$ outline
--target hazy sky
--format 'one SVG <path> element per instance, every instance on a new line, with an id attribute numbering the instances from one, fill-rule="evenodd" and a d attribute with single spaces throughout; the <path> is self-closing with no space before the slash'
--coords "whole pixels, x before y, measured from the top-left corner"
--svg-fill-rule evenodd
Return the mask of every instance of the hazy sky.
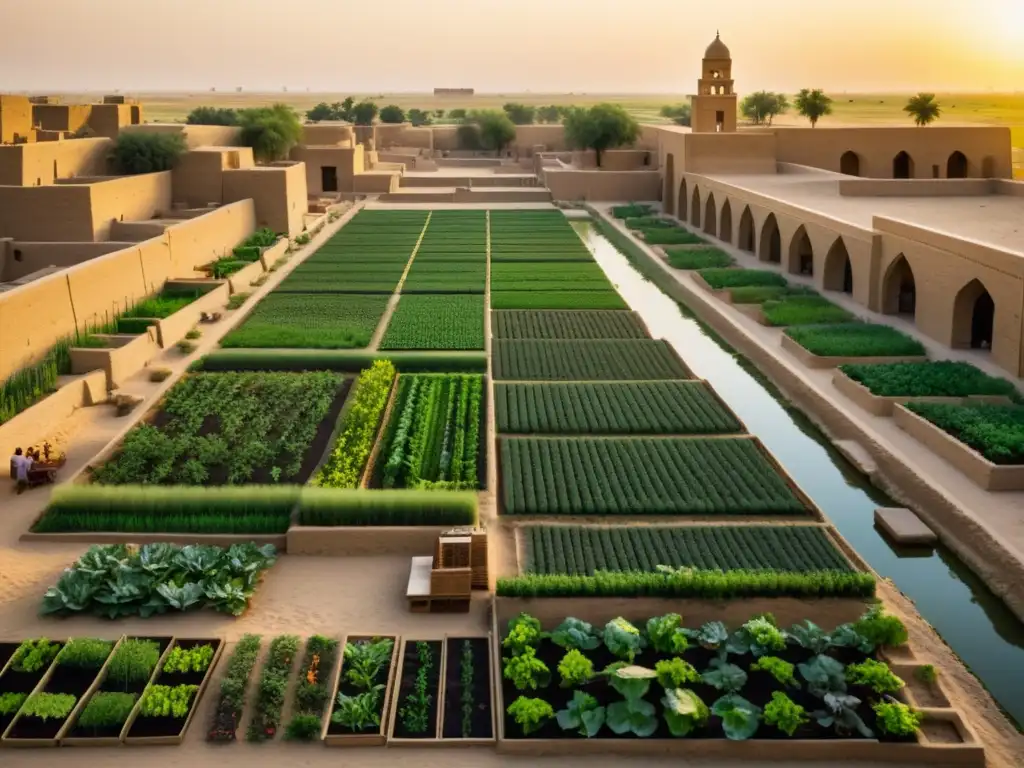
<path id="1" fill-rule="evenodd" d="M 690 93 L 694 88 L 702 52 L 718 30 L 732 51 L 738 91 L 822 87 L 833 91 L 982 90 L 1024 90 L 1024 0 L 385 0 L 47 0 L 42 3 L 0 0 L 0 90 L 177 90 L 243 87 L 247 90 L 303 90 L 362 93 L 427 91 L 436 86 L 468 86 L 484 92 Z"/>

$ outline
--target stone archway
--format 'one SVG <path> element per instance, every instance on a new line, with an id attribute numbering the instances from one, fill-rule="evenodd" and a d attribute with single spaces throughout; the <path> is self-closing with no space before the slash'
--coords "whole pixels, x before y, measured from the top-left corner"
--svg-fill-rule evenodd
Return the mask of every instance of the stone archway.
<path id="1" fill-rule="evenodd" d="M 852 264 L 843 237 L 839 236 L 830 248 L 824 261 L 823 287 L 827 290 L 842 292 L 853 295 L 853 277 Z"/>
<path id="2" fill-rule="evenodd" d="M 755 250 L 755 229 L 754 220 L 749 206 L 744 206 L 740 221 L 737 239 L 737 245 L 741 250 L 753 253 Z"/>
<path id="3" fill-rule="evenodd" d="M 676 218 L 683 222 L 685 222 L 687 218 L 687 186 L 685 178 L 683 178 L 680 183 L 677 205 L 678 203 L 678 210 L 675 212 Z"/>
<path id="4" fill-rule="evenodd" d="M 720 226 L 718 236 L 721 241 L 732 244 L 732 217 L 730 200 L 727 198 L 722 205 Z"/>
<path id="5" fill-rule="evenodd" d="M 840 173 L 853 176 L 860 176 L 860 158 L 854 151 L 847 151 L 841 156 L 840 163 Z"/>
<path id="6" fill-rule="evenodd" d="M 968 161 L 966 156 L 958 150 L 950 154 L 947 161 L 946 178 L 968 178 Z"/>
<path id="7" fill-rule="evenodd" d="M 814 270 L 814 254 L 811 242 L 804 225 L 800 225 L 790 244 L 786 268 L 789 273 L 807 276 L 813 276 Z"/>
<path id="8" fill-rule="evenodd" d="M 991 351 L 993 340 L 995 305 L 991 295 L 980 280 L 974 279 L 962 288 L 956 295 L 953 308 L 953 331 L 952 346 L 956 348 L 970 348 Z"/>
<path id="9" fill-rule="evenodd" d="M 664 178 L 662 202 L 662 209 L 665 214 L 672 215 L 675 211 L 675 204 L 674 195 L 675 191 L 674 176 L 674 155 L 671 153 L 667 153 L 664 174 Z"/>
<path id="10" fill-rule="evenodd" d="M 912 157 L 905 151 L 900 151 L 893 159 L 893 179 L 910 179 L 914 178 L 914 163 Z"/>
<path id="11" fill-rule="evenodd" d="M 781 263 L 782 248 L 781 243 L 781 236 L 775 215 L 770 213 L 762 226 L 759 245 L 758 256 L 759 260 L 774 263 Z"/>
<path id="12" fill-rule="evenodd" d="M 709 192 L 705 206 L 704 217 L 703 232 L 713 237 L 717 237 L 717 229 L 718 219 L 716 203 L 713 192 Z"/>
<path id="13" fill-rule="evenodd" d="M 901 253 L 888 268 L 883 278 L 882 287 L 882 310 L 884 314 L 904 315 L 916 319 L 916 283 L 913 272 L 905 256 Z"/>
<path id="14" fill-rule="evenodd" d="M 699 188 L 695 186 L 690 203 L 690 224 L 695 227 L 700 227 L 701 204 L 700 201 Z"/>

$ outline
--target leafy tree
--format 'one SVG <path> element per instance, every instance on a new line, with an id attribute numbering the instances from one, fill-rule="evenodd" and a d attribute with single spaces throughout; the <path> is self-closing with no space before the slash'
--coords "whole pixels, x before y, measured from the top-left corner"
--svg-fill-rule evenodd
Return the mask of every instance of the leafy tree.
<path id="1" fill-rule="evenodd" d="M 485 110 L 472 113 L 469 118 L 478 126 L 481 145 L 484 149 L 493 150 L 499 153 L 515 138 L 516 132 L 515 125 L 506 113 L 495 110 Z"/>
<path id="2" fill-rule="evenodd" d="M 619 105 L 604 103 L 588 108 L 573 108 L 564 120 L 566 138 L 570 146 L 579 149 L 595 149 L 597 165 L 601 167 L 601 153 L 605 150 L 634 143 L 640 132 L 639 124 Z"/>
<path id="3" fill-rule="evenodd" d="M 765 91 L 758 91 L 747 96 L 740 102 L 740 110 L 742 115 L 756 124 L 764 124 L 771 125 L 774 117 L 785 112 L 789 107 L 788 99 L 784 94 Z"/>
<path id="4" fill-rule="evenodd" d="M 660 111 L 661 116 L 672 120 L 675 124 L 683 126 L 690 126 L 691 122 L 692 112 L 691 105 L 687 103 L 683 103 L 675 106 L 669 105 L 663 106 Z"/>
<path id="5" fill-rule="evenodd" d="M 114 163 L 120 174 L 132 175 L 171 170 L 182 153 L 186 151 L 186 143 L 183 131 L 171 133 L 153 133 L 130 131 L 120 133 L 114 145 L 113 154 Z"/>
<path id="6" fill-rule="evenodd" d="M 306 120 L 313 122 L 338 119 L 334 108 L 325 102 L 321 102 L 306 112 Z"/>
<path id="7" fill-rule="evenodd" d="M 271 107 L 244 109 L 239 111 L 239 118 L 242 129 L 242 142 L 253 149 L 254 156 L 261 161 L 273 161 L 287 158 L 290 151 L 300 141 L 302 134 L 302 126 L 297 115 L 292 108 L 284 104 L 276 104 Z"/>
<path id="8" fill-rule="evenodd" d="M 434 116 L 435 116 L 440 119 L 444 117 L 445 115 L 445 110 L 440 108 L 434 110 Z"/>
<path id="9" fill-rule="evenodd" d="M 432 114 L 433 113 L 416 108 L 414 108 L 409 110 L 406 116 L 409 121 L 415 127 L 431 124 L 432 120 Z"/>
<path id="10" fill-rule="evenodd" d="M 481 138 L 479 126 L 473 123 L 464 123 L 458 126 L 457 130 L 458 148 L 464 150 L 476 151 L 483 148 Z"/>
<path id="11" fill-rule="evenodd" d="M 188 124 L 199 125 L 210 125 L 233 126 L 238 124 L 237 112 L 233 109 L 203 106 L 193 109 L 187 116 L 186 121 Z"/>
<path id="12" fill-rule="evenodd" d="M 374 119 L 378 113 L 378 108 L 375 102 L 369 101 L 362 101 L 354 106 L 352 109 L 353 122 L 357 125 L 372 125 Z"/>
<path id="13" fill-rule="evenodd" d="M 405 111 L 396 105 L 389 105 L 380 110 L 380 119 L 382 123 L 393 124 L 397 124 L 405 122 Z"/>
<path id="14" fill-rule="evenodd" d="M 518 103 L 506 103 L 503 107 L 504 112 L 515 125 L 526 125 L 534 123 L 536 111 L 535 107 L 530 106 Z"/>
<path id="15" fill-rule="evenodd" d="M 798 93 L 795 100 L 795 105 L 799 114 L 809 120 L 813 128 L 821 117 L 832 113 L 832 99 L 819 89 L 808 89 L 804 88 Z"/>
<path id="16" fill-rule="evenodd" d="M 333 104 L 332 108 L 336 111 L 337 117 L 334 119 L 338 119 L 350 122 L 354 122 L 354 108 L 355 102 L 353 97 L 349 96 L 344 99 L 343 102 Z"/>
<path id="17" fill-rule="evenodd" d="M 920 127 L 926 126 L 933 122 L 941 116 L 941 104 L 935 100 L 935 95 L 930 93 L 920 93 L 909 99 L 903 110 L 913 118 L 916 125 Z"/>
<path id="18" fill-rule="evenodd" d="M 562 108 L 556 105 L 540 106 L 536 111 L 538 121 L 542 123 L 554 123 L 560 121 L 562 117 Z"/>
<path id="19" fill-rule="evenodd" d="M 451 119 L 456 120 L 462 120 L 466 119 L 467 115 L 467 109 L 457 108 L 449 111 L 448 115 Z"/>

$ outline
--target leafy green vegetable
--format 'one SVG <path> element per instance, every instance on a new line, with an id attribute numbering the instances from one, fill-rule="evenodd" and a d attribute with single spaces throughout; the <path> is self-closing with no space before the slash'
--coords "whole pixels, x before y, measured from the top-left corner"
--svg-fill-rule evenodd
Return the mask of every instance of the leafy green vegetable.
<path id="1" fill-rule="evenodd" d="M 548 720 L 556 715 L 549 703 L 539 698 L 528 698 L 520 695 L 507 709 L 508 714 L 512 715 L 521 727 L 524 735 L 528 734 L 537 730 Z"/>
<path id="2" fill-rule="evenodd" d="M 122 685 L 126 687 L 132 683 L 148 681 L 157 665 L 161 655 L 159 643 L 155 641 L 135 638 L 128 638 L 121 643 L 112 658 L 107 671 L 107 680 L 111 684 Z"/>
<path id="3" fill-rule="evenodd" d="M 648 620 L 646 626 L 647 638 L 653 648 L 661 653 L 678 654 L 684 653 L 689 645 L 686 634 L 682 627 L 682 618 L 679 614 L 672 613 L 659 617 L 655 617 Z"/>
<path id="4" fill-rule="evenodd" d="M 668 689 L 661 701 L 664 708 L 664 717 L 670 732 L 675 737 L 683 737 L 688 735 L 694 730 L 706 724 L 710 714 L 709 709 L 696 693 L 688 689 Z"/>
<path id="5" fill-rule="evenodd" d="M 654 705 L 642 698 L 650 688 L 651 681 L 657 674 L 652 670 L 637 666 L 628 665 L 619 667 L 613 671 L 609 679 L 609 685 L 624 697 L 625 701 L 617 701 L 608 705 L 606 715 L 607 722 L 610 729 L 617 734 L 632 733 L 639 737 L 651 736 L 657 728 L 656 711 Z"/>
<path id="6" fill-rule="evenodd" d="M 515 655 L 519 655 L 529 648 L 535 649 L 543 637 L 539 620 L 522 612 L 519 616 L 509 621 L 507 634 L 502 644 L 504 648 L 508 649 Z"/>
<path id="7" fill-rule="evenodd" d="M 13 714 L 17 712 L 28 697 L 28 693 L 20 693 L 6 692 L 0 694 L 0 716 L 4 716 Z"/>
<path id="8" fill-rule="evenodd" d="M 784 693 L 776 691 L 772 693 L 772 700 L 764 707 L 764 722 L 777 728 L 791 737 L 801 725 L 809 721 L 804 708 L 794 702 Z"/>
<path id="9" fill-rule="evenodd" d="M 721 691 L 729 693 L 735 693 L 742 689 L 747 681 L 747 673 L 741 668 L 726 661 L 724 655 L 711 660 L 709 669 L 702 674 L 702 679 L 704 683 L 712 686 Z"/>
<path id="10" fill-rule="evenodd" d="M 656 661 L 655 668 L 658 681 L 666 691 L 682 688 L 685 683 L 695 683 L 701 681 L 701 675 L 692 665 L 680 658 L 666 659 Z"/>
<path id="11" fill-rule="evenodd" d="M 780 651 L 786 647 L 787 635 L 765 618 L 755 618 L 747 622 L 731 636 L 728 642 L 728 649 L 730 653 L 741 655 L 749 652 L 758 657 L 765 655 L 773 651 Z"/>
<path id="12" fill-rule="evenodd" d="M 44 721 L 51 720 L 63 720 L 70 714 L 77 701 L 76 696 L 69 694 L 39 692 L 29 696 L 23 705 L 20 713 L 22 717 L 34 717 Z"/>
<path id="13" fill-rule="evenodd" d="M 603 639 L 606 647 L 618 658 L 632 662 L 635 657 L 645 646 L 646 642 L 637 628 L 623 618 L 619 617 L 609 622 L 604 628 Z"/>
<path id="14" fill-rule="evenodd" d="M 91 638 L 75 638 L 68 641 L 58 657 L 58 665 L 67 666 L 88 670 L 97 670 L 103 666 L 114 645 L 113 641 Z"/>
<path id="15" fill-rule="evenodd" d="M 594 650 L 599 646 L 601 641 L 595 632 L 591 624 L 569 616 L 550 635 L 552 642 L 565 649 Z"/>
<path id="16" fill-rule="evenodd" d="M 138 698 L 137 694 L 117 692 L 99 691 L 88 702 L 77 722 L 77 726 L 86 729 L 112 728 L 122 726 L 127 720 Z"/>
<path id="17" fill-rule="evenodd" d="M 11 659 L 11 669 L 18 672 L 31 673 L 37 672 L 48 667 L 61 649 L 60 643 L 49 641 L 46 637 L 37 639 L 29 639 L 22 642 L 15 651 Z"/>
<path id="18" fill-rule="evenodd" d="M 728 640 L 729 634 L 727 629 L 723 623 L 719 621 L 705 623 L 699 630 L 694 631 L 690 630 L 686 631 L 690 637 L 698 642 L 701 647 L 710 650 L 717 650 Z"/>
<path id="19" fill-rule="evenodd" d="M 142 697 L 139 713 L 141 717 L 172 717 L 176 719 L 184 719 L 189 712 L 193 698 L 198 690 L 198 685 L 180 685 L 172 687 L 164 685 L 150 685 L 145 690 Z"/>
<path id="20" fill-rule="evenodd" d="M 867 644 L 871 644 L 875 647 L 896 647 L 906 644 L 908 640 L 908 633 L 902 621 L 897 617 L 886 614 L 883 606 L 879 603 L 870 608 L 853 626 L 854 631 L 864 638 Z"/>
<path id="21" fill-rule="evenodd" d="M 550 681 L 550 670 L 544 662 L 536 657 L 536 650 L 530 646 L 526 646 L 519 655 L 503 658 L 504 664 L 503 676 L 512 681 L 518 691 L 535 690 L 546 687 Z"/>
<path id="22" fill-rule="evenodd" d="M 780 658 L 773 656 L 762 656 L 750 666 L 750 671 L 764 671 L 768 673 L 778 682 L 785 685 L 795 687 L 800 687 L 798 682 L 794 679 L 794 665 Z"/>
<path id="23" fill-rule="evenodd" d="M 923 714 L 912 709 L 908 706 L 889 697 L 888 700 L 875 703 L 872 707 L 878 719 L 878 726 L 882 731 L 897 736 L 911 736 L 917 731 L 924 718 Z"/>
<path id="24" fill-rule="evenodd" d="M 599 706 L 597 700 L 592 696 L 580 690 L 576 690 L 566 709 L 557 712 L 557 722 L 562 730 L 575 730 L 582 735 L 591 738 L 597 735 L 605 722 L 606 714 L 605 707 Z"/>
<path id="25" fill-rule="evenodd" d="M 846 693 L 846 683 L 844 665 L 831 657 L 819 654 L 811 658 L 808 662 L 801 663 L 797 666 L 801 674 L 808 684 L 808 690 L 814 695 L 821 697 L 829 693 Z"/>
<path id="26" fill-rule="evenodd" d="M 825 693 L 822 697 L 824 708 L 811 713 L 811 717 L 823 728 L 834 728 L 837 734 L 845 737 L 856 731 L 866 738 L 872 738 L 874 734 L 855 711 L 861 702 L 857 697 L 844 693 Z"/>
<path id="27" fill-rule="evenodd" d="M 561 677 L 561 687 L 569 687 L 583 685 L 594 677 L 593 663 L 578 650 L 574 649 L 566 653 L 558 665 L 558 670 Z"/>
<path id="28" fill-rule="evenodd" d="M 337 694 L 336 707 L 331 717 L 332 722 L 353 731 L 357 732 L 380 727 L 383 691 L 385 686 L 379 683 L 368 690 L 352 697 L 342 693 Z"/>
<path id="29" fill-rule="evenodd" d="M 894 674 L 886 663 L 867 658 L 864 662 L 857 664 L 851 664 L 846 667 L 846 680 L 850 683 L 869 686 L 876 694 L 891 694 L 895 693 L 904 687 L 904 681 Z"/>
<path id="30" fill-rule="evenodd" d="M 210 644 L 203 644 L 190 649 L 186 649 L 176 645 L 168 655 L 163 667 L 164 673 L 175 673 L 204 672 L 209 666 L 213 658 L 214 650 Z"/>
<path id="31" fill-rule="evenodd" d="M 380 675 L 390 664 L 393 653 L 394 641 L 390 638 L 379 638 L 371 640 L 360 640 L 347 642 L 343 651 L 345 676 L 348 681 L 357 687 L 369 690 L 373 688 Z"/>
<path id="32" fill-rule="evenodd" d="M 762 712 L 760 708 L 737 694 L 731 693 L 716 700 L 710 709 L 712 713 L 722 718 L 725 735 L 730 740 L 747 740 L 755 734 L 759 726 Z"/>

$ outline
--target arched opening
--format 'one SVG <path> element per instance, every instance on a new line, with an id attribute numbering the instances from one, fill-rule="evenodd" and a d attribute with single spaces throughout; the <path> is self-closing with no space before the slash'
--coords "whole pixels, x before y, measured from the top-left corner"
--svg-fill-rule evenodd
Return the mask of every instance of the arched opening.
<path id="1" fill-rule="evenodd" d="M 671 215 L 675 212 L 675 204 L 674 195 L 675 191 L 674 176 L 674 154 L 668 153 L 666 157 L 662 201 L 663 202 L 662 209 L 664 213 Z"/>
<path id="2" fill-rule="evenodd" d="M 953 320 L 953 347 L 987 350 L 992 349 L 995 307 L 993 299 L 980 280 L 974 279 L 960 290 L 954 301 Z"/>
<path id="3" fill-rule="evenodd" d="M 766 261 L 774 263 L 781 263 L 781 237 L 777 223 L 776 217 L 770 213 L 762 227 L 760 239 L 758 256 L 760 261 Z"/>
<path id="4" fill-rule="evenodd" d="M 787 271 L 792 274 L 813 276 L 813 263 L 814 257 L 812 244 L 804 226 L 800 225 L 790 244 Z"/>
<path id="5" fill-rule="evenodd" d="M 845 175 L 860 176 L 860 158 L 854 151 L 847 151 L 841 156 L 840 163 L 840 172 Z"/>
<path id="6" fill-rule="evenodd" d="M 910 179 L 914 177 L 914 164 L 912 159 L 906 151 L 901 151 L 893 158 L 893 179 Z"/>
<path id="7" fill-rule="evenodd" d="M 948 158 L 947 163 L 946 178 L 968 178 L 968 162 L 966 157 L 961 151 L 954 151 Z"/>
<path id="8" fill-rule="evenodd" d="M 704 220 L 703 231 L 713 237 L 717 236 L 717 224 L 718 220 L 716 204 L 713 193 L 709 193 L 706 203 L 704 215 Z"/>
<path id="9" fill-rule="evenodd" d="M 732 224 L 731 203 L 727 198 L 722 207 L 721 220 L 718 235 L 719 239 L 727 243 L 732 243 Z"/>
<path id="10" fill-rule="evenodd" d="M 839 291 L 853 295 L 853 279 L 852 266 L 848 252 L 842 237 L 838 237 L 830 248 L 826 256 L 824 264 L 823 286 L 826 290 Z"/>
<path id="11" fill-rule="evenodd" d="M 749 206 L 745 206 L 740 221 L 737 242 L 738 247 L 742 250 L 753 253 L 755 250 L 755 236 L 754 221 Z"/>
<path id="12" fill-rule="evenodd" d="M 681 221 L 685 222 L 687 217 L 687 187 L 685 177 L 680 183 L 678 198 L 678 209 L 676 212 L 676 217 Z"/>
<path id="13" fill-rule="evenodd" d="M 699 192 L 699 188 L 695 187 L 692 194 L 690 209 L 690 224 L 697 228 L 700 224 L 700 218 L 701 208 Z"/>
<path id="14" fill-rule="evenodd" d="M 904 255 L 900 254 L 897 258 L 889 267 L 883 279 L 882 291 L 883 295 L 883 313 L 902 315 L 914 318 L 916 311 L 916 284 L 912 269 Z"/>

